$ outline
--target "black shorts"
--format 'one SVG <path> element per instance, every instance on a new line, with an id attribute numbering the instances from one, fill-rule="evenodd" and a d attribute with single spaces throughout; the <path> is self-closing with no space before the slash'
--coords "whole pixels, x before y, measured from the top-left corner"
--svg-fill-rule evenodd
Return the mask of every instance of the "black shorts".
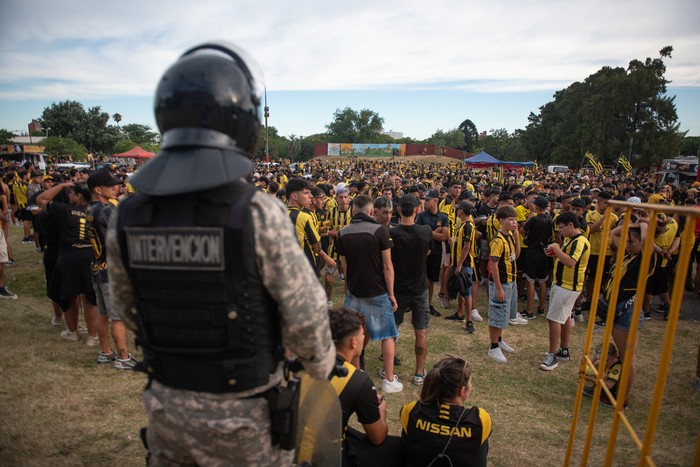
<path id="1" fill-rule="evenodd" d="M 528 258 L 525 263 L 524 274 L 525 279 L 529 282 L 536 282 L 534 281 L 546 282 L 549 277 L 549 271 L 550 271 L 548 258 L 543 255 L 540 257 L 534 255 L 530 255 L 535 257 Z"/>
<path id="2" fill-rule="evenodd" d="M 436 283 L 440 281 L 440 273 L 442 254 L 431 254 L 427 256 L 426 261 L 426 275 L 429 281 Z"/>
<path id="3" fill-rule="evenodd" d="M 669 269 L 668 265 L 663 267 L 659 264 L 655 269 L 648 284 L 646 293 L 653 296 L 657 296 L 668 292 L 669 280 Z"/>
<path id="4" fill-rule="evenodd" d="M 597 270 L 599 255 L 590 255 L 588 264 L 587 269 L 587 273 L 591 279 L 595 278 Z M 604 282 L 609 273 L 611 267 L 609 267 L 612 256 L 605 256 L 603 266 L 603 280 Z"/>
<path id="5" fill-rule="evenodd" d="M 517 272 L 521 272 L 525 271 L 526 267 L 527 260 L 526 259 L 528 247 L 524 249 L 521 249 L 521 253 L 520 254 L 516 260 Z"/>

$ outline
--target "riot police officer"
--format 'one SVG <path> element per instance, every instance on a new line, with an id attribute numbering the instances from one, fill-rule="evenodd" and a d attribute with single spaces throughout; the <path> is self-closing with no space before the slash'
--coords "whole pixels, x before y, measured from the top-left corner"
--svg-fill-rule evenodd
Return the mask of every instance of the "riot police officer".
<path id="1" fill-rule="evenodd" d="M 188 50 L 163 74 L 156 91 L 154 106 L 157 124 L 163 136 L 160 154 L 135 173 L 130 181 L 137 193 L 123 201 L 110 222 L 108 237 L 108 261 L 114 305 L 126 325 L 135 331 L 150 380 L 143 397 L 149 418 L 147 440 L 152 464 L 290 465 L 292 454 L 276 445 L 280 434 L 270 420 L 269 401 L 281 385 L 284 345 L 290 349 L 314 378 L 328 377 L 336 356 L 329 327 L 325 294 L 306 258 L 298 246 L 284 206 L 242 179 L 253 167 L 250 159 L 256 147 L 260 126 L 262 76 L 254 62 L 238 47 L 220 43 L 206 43 Z"/>

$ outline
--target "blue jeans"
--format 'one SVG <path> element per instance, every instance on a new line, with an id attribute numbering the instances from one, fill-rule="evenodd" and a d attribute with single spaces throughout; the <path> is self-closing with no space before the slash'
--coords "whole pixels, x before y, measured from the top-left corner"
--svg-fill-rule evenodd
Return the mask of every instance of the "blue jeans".
<path id="1" fill-rule="evenodd" d="M 345 298 L 344 305 L 354 309 L 364 314 L 370 338 L 371 341 L 382 340 L 398 337 L 398 333 L 391 302 L 387 294 L 371 297 L 364 298 L 356 297 L 348 292 Z"/>
<path id="2" fill-rule="evenodd" d="M 488 313 L 489 317 L 488 326 L 504 329 L 508 326 L 509 319 L 514 319 L 517 315 L 517 282 L 513 282 L 502 284 L 502 287 L 505 293 L 505 299 L 502 303 L 496 300 L 496 288 L 493 281 L 489 281 L 489 304 Z"/>

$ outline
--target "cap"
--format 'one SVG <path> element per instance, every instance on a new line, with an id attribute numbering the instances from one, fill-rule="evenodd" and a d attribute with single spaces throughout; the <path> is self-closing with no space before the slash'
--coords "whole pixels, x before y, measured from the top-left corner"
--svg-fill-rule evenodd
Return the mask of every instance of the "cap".
<path id="1" fill-rule="evenodd" d="M 122 181 L 114 176 L 107 170 L 99 170 L 90 175 L 87 181 L 88 188 L 91 189 L 102 186 L 106 186 L 109 187 L 118 185 L 122 183 Z"/>
<path id="2" fill-rule="evenodd" d="M 584 207 L 586 206 L 586 202 L 581 198 L 575 198 L 572 202 L 572 206 L 575 207 Z"/>
<path id="3" fill-rule="evenodd" d="M 469 201 L 462 201 L 458 206 L 458 208 L 466 213 L 470 213 L 473 211 L 474 207 L 473 203 Z"/>
<path id="4" fill-rule="evenodd" d="M 515 193 L 512 198 L 513 198 L 513 200 L 525 199 L 527 197 L 524 194 L 519 192 L 520 193 Z"/>
<path id="5" fill-rule="evenodd" d="M 475 193 L 473 191 L 469 190 L 466 190 L 460 193 L 460 199 L 465 199 L 469 200 L 473 199 L 477 199 L 477 197 Z"/>
<path id="6" fill-rule="evenodd" d="M 628 197 L 627 202 L 632 203 L 641 203 L 641 198 L 640 198 L 636 196 L 633 196 L 629 198 Z"/>
<path id="7" fill-rule="evenodd" d="M 399 206 L 404 207 L 404 206 L 409 207 L 415 207 L 419 205 L 418 199 L 413 195 L 411 194 L 405 194 L 400 197 L 399 202 Z"/>
<path id="8" fill-rule="evenodd" d="M 439 199 L 439 194 L 438 190 L 434 189 L 429 189 L 423 197 L 424 200 L 437 199 Z"/>

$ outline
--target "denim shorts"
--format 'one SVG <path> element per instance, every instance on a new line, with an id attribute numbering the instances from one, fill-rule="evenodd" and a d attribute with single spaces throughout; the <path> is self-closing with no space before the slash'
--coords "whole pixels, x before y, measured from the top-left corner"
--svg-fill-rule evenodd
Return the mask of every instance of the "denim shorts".
<path id="1" fill-rule="evenodd" d="M 633 311 L 634 307 L 632 304 L 631 306 L 627 306 L 626 310 L 614 323 L 614 328 L 624 331 L 628 331 L 631 327 Z M 638 325 L 638 330 L 642 330 L 643 320 L 643 309 L 640 313 L 640 317 Z M 620 302 L 618 305 L 618 309 L 625 306 L 626 302 Z"/>
<path id="2" fill-rule="evenodd" d="M 428 328 L 429 318 L 428 289 L 418 295 L 396 295 L 396 299 L 398 306 L 398 308 L 394 316 L 397 326 L 403 323 L 404 318 L 404 314 L 407 309 L 411 309 L 412 326 L 417 330 L 424 330 Z"/>
<path id="3" fill-rule="evenodd" d="M 496 289 L 493 281 L 489 281 L 489 293 L 488 324 L 491 327 L 505 329 L 508 325 L 508 320 L 517 317 L 517 289 L 515 281 L 501 285 L 505 293 L 505 301 L 501 302 L 496 301 Z"/>
<path id="4" fill-rule="evenodd" d="M 391 302 L 387 294 L 371 297 L 364 298 L 356 297 L 348 292 L 345 298 L 344 305 L 363 313 L 365 319 L 371 341 L 382 340 L 398 337 L 398 333 Z"/>

